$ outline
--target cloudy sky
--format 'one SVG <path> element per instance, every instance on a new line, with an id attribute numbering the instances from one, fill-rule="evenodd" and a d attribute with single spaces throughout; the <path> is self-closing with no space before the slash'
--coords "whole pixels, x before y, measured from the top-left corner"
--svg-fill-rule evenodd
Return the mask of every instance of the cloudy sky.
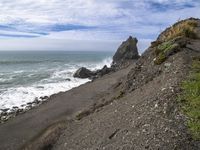
<path id="1" fill-rule="evenodd" d="M 176 21 L 182 19 L 189 17 L 200 17 L 200 0 L 0 0 L 0 50 L 115 50 L 122 41 L 124 40 L 130 35 L 134 36 L 138 38 L 140 51 L 144 50 L 152 40 L 154 40 L 161 31 Z"/>

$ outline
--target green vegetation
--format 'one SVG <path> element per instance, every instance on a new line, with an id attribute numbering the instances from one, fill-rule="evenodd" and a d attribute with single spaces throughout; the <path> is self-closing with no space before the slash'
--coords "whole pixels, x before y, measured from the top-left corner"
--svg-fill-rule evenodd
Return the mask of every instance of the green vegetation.
<path id="1" fill-rule="evenodd" d="M 154 64 L 159 65 L 163 63 L 167 58 L 163 53 L 160 53 L 154 61 Z"/>
<path id="2" fill-rule="evenodd" d="M 197 27 L 198 23 L 194 20 L 186 20 L 188 21 L 184 21 L 181 23 L 176 24 L 170 28 L 168 32 L 166 33 L 164 37 L 165 39 L 165 41 L 167 41 L 171 39 L 173 39 L 179 36 L 191 38 L 195 38 L 193 39 L 197 38 L 197 36 L 195 32 L 195 27 Z"/>
<path id="3" fill-rule="evenodd" d="M 156 58 L 154 62 L 156 65 L 159 65 L 163 63 L 168 57 L 170 55 L 178 51 L 180 46 L 178 45 L 180 44 L 175 43 L 174 40 L 170 40 L 166 42 L 164 42 L 157 47 L 155 51 L 157 57 Z"/>
<path id="4" fill-rule="evenodd" d="M 152 48 L 156 47 L 162 43 L 163 42 L 156 40 L 158 41 L 155 41 L 151 42 L 151 48 Z"/>
<path id="5" fill-rule="evenodd" d="M 178 41 L 184 38 L 190 38 L 194 39 L 197 38 L 197 35 L 195 31 L 195 27 L 197 27 L 198 23 L 194 20 L 187 20 L 182 22 L 181 22 L 174 25 L 164 33 L 162 40 L 157 42 L 156 41 L 152 43 L 152 47 L 156 48 L 155 49 L 156 58 L 155 58 L 154 62 L 156 65 L 160 65 L 161 64 L 171 55 L 179 50 L 181 46 Z"/>
<path id="6" fill-rule="evenodd" d="M 173 49 L 179 45 L 173 41 L 175 40 L 170 40 L 168 41 L 163 43 L 158 46 L 158 49 L 162 52 L 166 52 L 171 50 L 172 49 Z"/>
<path id="7" fill-rule="evenodd" d="M 185 114 L 189 117 L 188 126 L 191 131 L 192 134 L 195 139 L 200 139 L 200 58 L 196 57 L 192 59 L 194 60 L 193 61 L 191 75 L 190 75 L 188 80 L 184 81 L 182 85 L 183 93 L 180 98 L 181 98 L 182 108 Z"/>

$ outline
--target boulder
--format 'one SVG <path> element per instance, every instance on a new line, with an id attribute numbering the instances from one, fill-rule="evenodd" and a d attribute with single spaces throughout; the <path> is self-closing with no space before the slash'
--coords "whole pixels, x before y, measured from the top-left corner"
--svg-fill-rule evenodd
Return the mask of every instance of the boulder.
<path id="1" fill-rule="evenodd" d="M 74 74 L 73 76 L 77 78 L 88 78 L 92 80 L 93 80 L 102 76 L 111 72 L 112 71 L 114 70 L 112 68 L 108 68 L 106 64 L 103 68 L 95 71 L 91 71 L 88 69 L 83 67 L 78 69 Z"/>
<path id="2" fill-rule="evenodd" d="M 130 60 L 138 59 L 140 57 L 138 53 L 137 44 L 138 41 L 137 38 L 133 38 L 131 35 L 127 40 L 123 42 L 117 50 L 113 57 L 113 63 L 111 64 L 116 65 L 122 65 L 120 64 Z"/>
<path id="3" fill-rule="evenodd" d="M 95 74 L 97 74 L 97 76 L 102 76 L 106 74 L 107 74 L 112 71 L 112 69 L 107 67 L 107 65 L 106 65 L 101 69 L 96 71 Z"/>
<path id="4" fill-rule="evenodd" d="M 84 67 L 79 68 L 74 74 L 73 77 L 78 78 L 82 78 L 82 79 L 86 78 L 90 78 L 95 75 L 94 74 L 94 73 L 88 69 Z"/>

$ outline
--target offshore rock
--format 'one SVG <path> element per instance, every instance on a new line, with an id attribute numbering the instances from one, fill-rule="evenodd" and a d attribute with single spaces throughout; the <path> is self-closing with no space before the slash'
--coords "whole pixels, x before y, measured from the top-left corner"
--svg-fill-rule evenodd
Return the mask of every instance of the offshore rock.
<path id="1" fill-rule="evenodd" d="M 121 66 L 129 61 L 136 60 L 140 57 L 138 51 L 137 46 L 137 42 L 138 42 L 137 38 L 133 38 L 131 35 L 126 41 L 122 42 L 122 43 L 117 50 L 117 51 L 113 57 L 112 67 L 113 66 Z"/>

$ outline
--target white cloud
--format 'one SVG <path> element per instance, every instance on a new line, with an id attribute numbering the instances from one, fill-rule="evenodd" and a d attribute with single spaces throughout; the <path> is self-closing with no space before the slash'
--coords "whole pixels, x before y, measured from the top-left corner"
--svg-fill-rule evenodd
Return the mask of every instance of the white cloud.
<path id="1" fill-rule="evenodd" d="M 183 19 L 187 17 L 200 17 L 200 2 L 192 0 L 0 0 L 0 36 L 6 34 L 13 35 L 11 34 L 28 35 L 40 35 L 36 32 L 48 32 L 49 35 L 31 39 L 18 39 L 12 38 L 5 41 L 1 37 L 0 42 L 0 50 L 7 49 L 32 49 L 33 47 L 36 49 L 42 49 L 46 46 L 49 50 L 49 45 L 56 49 L 70 49 L 69 42 L 62 42 L 65 41 L 84 41 L 82 45 L 85 43 L 93 42 L 104 43 L 114 43 L 113 48 L 121 41 L 125 39 L 130 35 L 137 36 L 146 46 L 151 40 L 155 39 L 157 34 L 162 30 L 176 21 L 180 18 Z M 51 31 L 45 31 L 45 27 L 57 24 L 68 24 L 88 26 L 95 26 L 96 28 L 80 30 L 76 29 L 68 31 L 59 32 Z M 166 4 L 169 8 L 162 10 L 162 8 L 152 6 L 152 3 L 156 3 L 160 5 Z M 8 31 L 1 28 L 1 25 L 5 26 L 13 27 L 17 30 Z M 11 48 L 8 41 L 12 42 L 15 46 Z M 78 50 L 84 46 L 74 45 Z M 192 7 L 184 6 L 189 3 Z M 140 47 L 147 47 L 140 44 Z M 31 44 L 31 48 L 26 46 Z M 57 42 L 53 42 L 54 39 Z M 60 43 L 57 41 L 63 41 Z M 34 46 L 35 43 L 37 47 Z M 111 49 L 108 45 L 109 49 Z"/>

